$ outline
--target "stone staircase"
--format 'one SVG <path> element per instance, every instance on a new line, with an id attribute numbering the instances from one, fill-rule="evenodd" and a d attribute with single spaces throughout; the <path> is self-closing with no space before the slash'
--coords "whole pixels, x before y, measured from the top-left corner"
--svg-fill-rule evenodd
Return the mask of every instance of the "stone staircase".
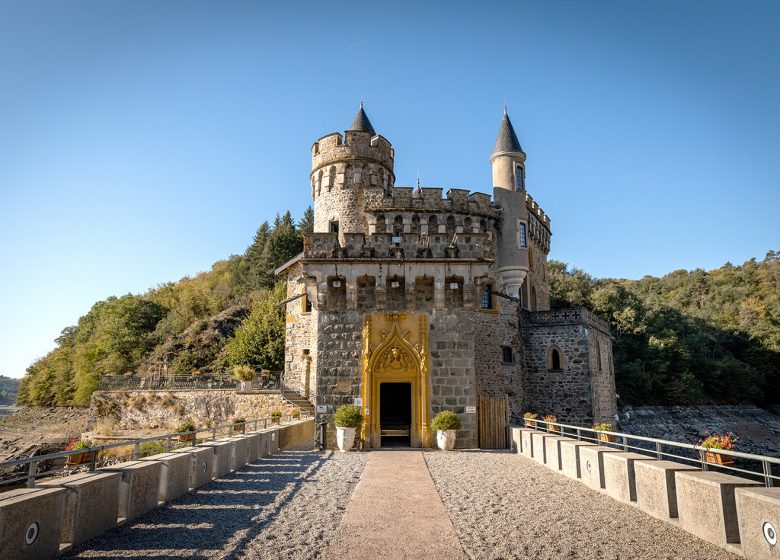
<path id="1" fill-rule="evenodd" d="M 289 403 L 294 406 L 298 407 L 301 411 L 302 416 L 308 415 L 314 418 L 315 412 L 315 408 L 309 400 L 296 391 L 288 389 L 284 389 L 282 392 L 282 397 Z"/>

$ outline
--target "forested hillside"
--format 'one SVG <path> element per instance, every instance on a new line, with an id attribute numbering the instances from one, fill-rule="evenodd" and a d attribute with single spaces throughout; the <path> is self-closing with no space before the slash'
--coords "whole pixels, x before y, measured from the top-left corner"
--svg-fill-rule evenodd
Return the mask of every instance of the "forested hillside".
<path id="1" fill-rule="evenodd" d="M 594 279 L 584 272 L 557 261 L 549 263 L 553 308 L 584 305 L 610 322 L 614 338 L 614 359 L 617 387 L 621 403 L 642 404 L 676 404 L 753 402 L 759 404 L 780 404 L 780 253 L 771 250 L 761 262 L 752 259 L 741 266 L 726 265 L 714 270 L 675 271 L 660 278 L 647 276 L 640 280 Z"/>
<path id="2" fill-rule="evenodd" d="M 160 372 L 164 367 L 176 374 L 188 374 L 195 370 L 219 373 L 232 365 L 246 363 L 256 368 L 281 369 L 283 362 L 284 309 L 272 305 L 284 297 L 284 286 L 275 287 L 274 269 L 302 251 L 303 246 L 302 233 L 313 230 L 313 212 L 309 208 L 297 226 L 289 212 L 277 217 L 273 225 L 263 222 L 245 253 L 215 263 L 210 271 L 159 286 L 142 295 L 125 295 L 98 302 L 73 326 L 65 328 L 57 341 L 57 348 L 31 365 L 21 383 L 17 400 L 18 404 L 53 405 L 87 405 L 102 375 Z"/>
<path id="3" fill-rule="evenodd" d="M 8 405 L 13 404 L 16 400 L 20 382 L 18 379 L 12 378 L 2 375 L 0 375 L 0 405 Z"/>
<path id="4" fill-rule="evenodd" d="M 733 402 L 780 403 L 780 254 L 771 251 L 762 262 L 751 260 L 740 266 L 726 265 L 714 271 L 676 271 L 661 278 L 646 277 L 638 281 L 591 278 L 587 273 L 553 260 L 549 265 L 553 307 L 587 306 L 610 322 L 613 331 L 616 378 L 621 403 L 642 404 L 729 403 Z M 57 348 L 30 366 L 21 383 L 17 400 L 21 404 L 52 405 L 86 405 L 101 376 L 157 373 L 166 368 L 176 374 L 189 374 L 194 371 L 221 372 L 236 364 L 247 364 L 255 368 L 282 369 L 284 357 L 284 309 L 274 305 L 286 296 L 285 285 L 275 284 L 274 269 L 302 251 L 302 232 L 313 231 L 313 214 L 309 208 L 297 226 L 289 212 L 261 225 L 245 253 L 214 264 L 209 272 L 157 287 L 144 294 L 115 297 L 99 302 L 57 339 Z"/>

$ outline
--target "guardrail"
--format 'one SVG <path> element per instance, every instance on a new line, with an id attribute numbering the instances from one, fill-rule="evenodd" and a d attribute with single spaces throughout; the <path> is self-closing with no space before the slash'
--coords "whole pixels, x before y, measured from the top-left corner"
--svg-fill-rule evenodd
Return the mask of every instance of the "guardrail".
<path id="1" fill-rule="evenodd" d="M 766 487 L 776 486 L 780 480 L 780 475 L 773 472 L 773 466 L 780 473 L 780 457 L 772 457 L 727 450 L 706 448 L 697 445 L 623 433 L 552 422 L 536 419 L 521 419 L 526 427 L 538 428 L 553 433 L 559 433 L 563 436 L 574 436 L 579 440 L 590 441 L 619 447 L 626 451 L 633 451 L 653 456 L 659 459 L 668 458 L 675 459 L 699 465 L 705 472 L 713 467 L 750 476 L 763 481 Z M 740 460 L 740 466 L 708 462 L 707 453 Z"/>
<path id="2" fill-rule="evenodd" d="M 192 446 L 205 441 L 214 441 L 219 437 L 226 437 L 234 433 L 246 433 L 248 425 L 254 431 L 278 424 L 285 424 L 307 418 L 308 413 L 294 416 L 268 417 L 220 425 L 184 432 L 176 432 L 142 438 L 135 438 L 92 447 L 27 457 L 9 461 L 0 462 L 0 486 L 19 485 L 24 481 L 27 488 L 34 488 L 36 479 L 60 475 L 67 475 L 82 471 L 93 472 L 96 468 Z M 111 450 L 117 450 L 117 453 L 107 453 Z M 60 459 L 66 459 L 65 464 L 61 463 Z M 88 460 L 82 462 L 85 454 Z M 198 437 L 204 433 L 207 437 Z"/>
<path id="3" fill-rule="evenodd" d="M 244 387 L 248 390 L 256 390 L 277 391 L 281 390 L 282 380 L 282 372 L 270 372 L 269 375 L 258 374 L 252 382 L 246 382 L 247 386 L 242 386 L 242 382 L 235 380 L 232 376 L 223 374 L 177 375 L 155 376 L 104 376 L 100 378 L 98 390 L 105 391 L 161 390 L 218 390 L 233 389 L 238 390 Z"/>

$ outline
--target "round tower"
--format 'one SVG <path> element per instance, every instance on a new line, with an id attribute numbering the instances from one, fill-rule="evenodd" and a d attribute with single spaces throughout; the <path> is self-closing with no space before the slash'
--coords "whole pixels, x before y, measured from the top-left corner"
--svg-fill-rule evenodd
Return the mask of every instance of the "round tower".
<path id="1" fill-rule="evenodd" d="M 521 290 L 529 269 L 528 250 L 528 215 L 525 198 L 525 162 L 526 156 L 521 147 L 505 107 L 496 142 L 490 158 L 492 168 L 495 205 L 501 209 L 500 229 L 496 256 L 500 282 L 509 294 L 522 297 Z"/>
<path id="2" fill-rule="evenodd" d="M 393 171 L 394 150 L 389 142 L 375 131 L 364 110 L 362 102 L 352 123 L 343 136 L 337 132 L 326 135 L 312 145 L 312 170 L 310 177 L 314 210 L 314 231 L 318 233 L 339 232 L 339 240 L 343 243 L 345 233 L 368 233 L 364 209 L 364 192 L 368 189 L 389 189 L 394 184 L 395 178 Z"/>

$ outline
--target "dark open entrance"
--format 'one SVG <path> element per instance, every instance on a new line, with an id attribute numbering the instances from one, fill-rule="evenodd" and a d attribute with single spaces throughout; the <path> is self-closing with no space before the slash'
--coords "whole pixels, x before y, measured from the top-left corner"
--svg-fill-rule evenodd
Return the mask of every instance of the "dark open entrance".
<path id="1" fill-rule="evenodd" d="M 380 420 L 381 442 L 382 447 L 397 446 L 410 446 L 411 412 L 411 383 L 380 383 Z"/>

